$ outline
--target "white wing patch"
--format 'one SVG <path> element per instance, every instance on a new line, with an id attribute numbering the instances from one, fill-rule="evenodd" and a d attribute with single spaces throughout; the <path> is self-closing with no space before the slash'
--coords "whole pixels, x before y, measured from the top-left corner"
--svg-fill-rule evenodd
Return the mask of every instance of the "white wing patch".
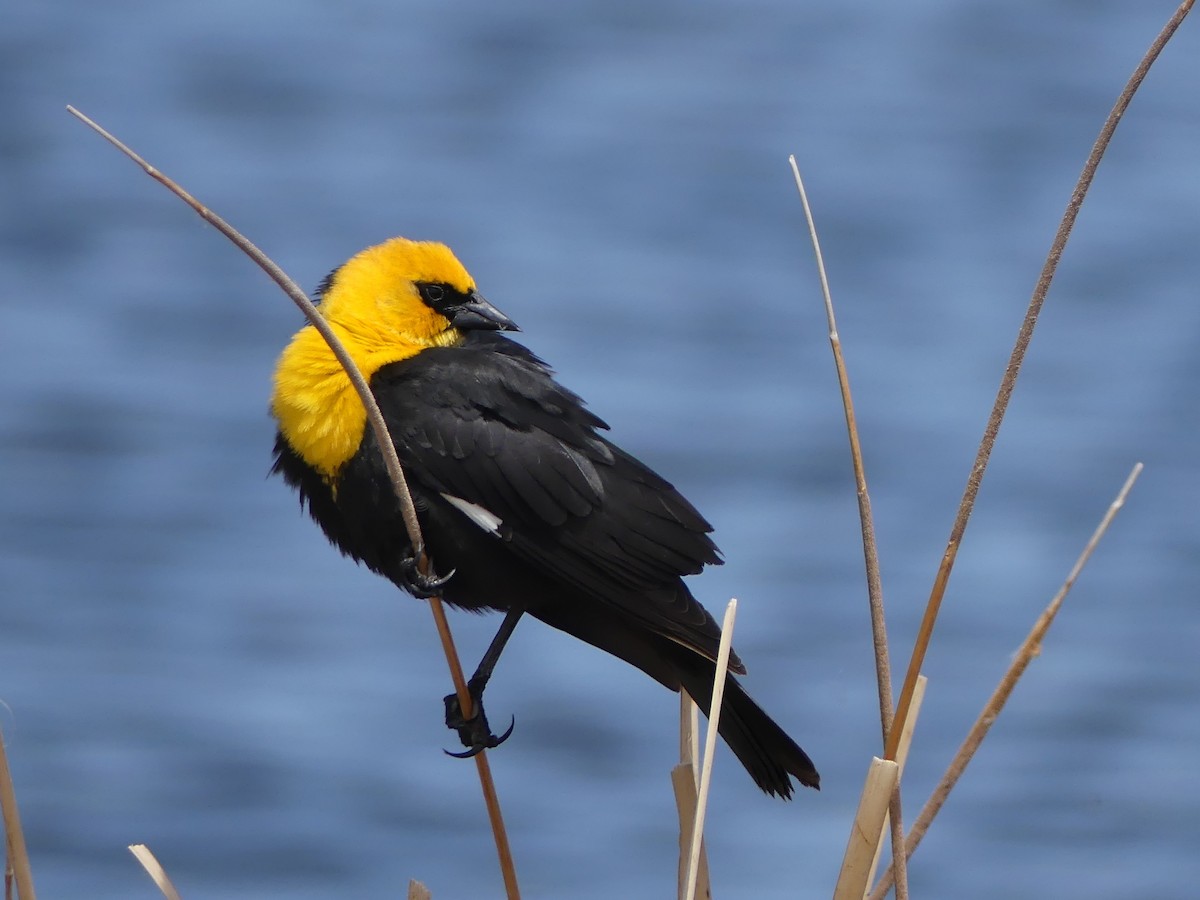
<path id="1" fill-rule="evenodd" d="M 499 535 L 499 528 L 502 523 L 500 518 L 483 507 L 452 495 L 442 492 L 441 495 L 445 500 L 465 514 L 471 521 L 484 530 L 495 535 Z"/>

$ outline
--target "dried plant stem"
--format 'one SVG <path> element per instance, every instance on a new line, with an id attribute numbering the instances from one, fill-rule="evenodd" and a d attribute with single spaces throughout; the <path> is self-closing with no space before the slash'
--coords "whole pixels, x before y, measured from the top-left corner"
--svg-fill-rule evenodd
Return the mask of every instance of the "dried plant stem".
<path id="1" fill-rule="evenodd" d="M 837 328 L 832 299 L 818 235 L 804 184 L 795 156 L 791 154 L 789 161 L 802 205 L 817 265 L 829 330 L 829 338 L 834 359 L 848 432 L 859 509 L 876 673 L 881 726 L 882 744 L 886 749 L 893 726 L 893 712 L 891 674 L 879 560 L 870 501 L 848 374 Z M 899 784 L 897 780 L 897 792 L 892 802 L 890 821 L 893 831 L 893 865 L 900 874 L 898 900 L 905 900 L 907 893 L 904 858 L 900 851 L 903 835 Z"/>
<path id="2" fill-rule="evenodd" d="M 297 306 L 325 340 L 345 371 L 362 402 L 401 507 L 408 536 L 424 573 L 431 571 L 415 509 L 395 447 L 369 385 L 335 333 L 301 288 L 266 255 L 221 217 L 203 205 L 173 180 L 162 173 L 109 132 L 71 105 L 67 110 L 99 134 L 216 228 L 266 272 Z M 520 897 L 513 861 L 494 785 L 485 753 L 474 756 L 500 861 L 502 875 L 509 899 Z M 452 679 L 464 716 L 471 717 L 473 704 L 453 643 L 440 599 L 435 597 L 429 603 L 450 669 Z"/>
<path id="3" fill-rule="evenodd" d="M 834 900 L 862 900 L 874 857 L 882 835 L 882 828 L 888 811 L 890 798 L 895 795 L 899 772 L 898 763 L 874 757 L 871 762 L 833 895 Z"/>
<path id="4" fill-rule="evenodd" d="M 677 895 L 680 900 L 685 900 L 684 894 L 691 860 L 691 834 L 696 812 L 697 796 L 700 781 L 698 707 L 686 691 L 680 690 L 680 763 L 672 769 L 671 778 L 676 801 L 680 832 L 677 884 Z M 696 897 L 703 900 L 711 897 L 711 891 L 705 842 L 701 839 L 696 891 Z"/>
<path id="5" fill-rule="evenodd" d="M 164 868 L 149 848 L 143 844 L 137 844 L 127 847 L 142 866 L 167 900 L 182 900 L 180 895 L 168 876 Z"/>
<path id="6" fill-rule="evenodd" d="M 1043 304 L 1082 204 L 1117 126 L 1150 68 L 1192 7 L 1194 0 L 1185 0 L 1152 44 L 1127 82 L 1101 129 L 1070 198 L 1033 293 L 1008 363 L 977 453 L 926 608 L 898 702 L 896 716 L 902 729 L 917 678 L 920 672 L 952 568 L 977 496 L 993 447 Z M 895 743 L 899 736 L 899 728 L 893 730 L 884 755 L 894 759 Z"/>
<path id="7" fill-rule="evenodd" d="M 685 900 L 695 900 L 697 888 L 704 822 L 715 754 L 715 748 L 726 680 L 728 676 L 728 665 L 738 602 L 734 597 L 729 602 L 724 616 L 717 658 L 708 724 L 706 731 L 704 755 L 691 838 L 689 842 L 690 852 L 689 868 L 684 895 Z"/>
<path id="8" fill-rule="evenodd" d="M 677 895 L 680 900 L 690 900 L 686 894 L 688 880 L 692 857 L 692 847 L 691 842 L 693 825 L 696 820 L 699 767 L 691 764 L 679 764 L 672 769 L 671 778 L 676 800 L 677 814 L 680 824 L 678 873 L 677 878 Z M 705 843 L 702 835 L 700 843 L 696 881 L 694 896 L 697 900 L 710 900 L 711 890 Z"/>
<path id="9" fill-rule="evenodd" d="M 313 326 L 323 337 L 341 365 L 362 401 L 401 506 L 406 528 L 415 550 L 423 549 L 420 528 L 405 477 L 382 415 L 366 380 L 335 333 L 302 289 L 273 261 L 225 220 L 202 204 L 176 182 L 151 165 L 128 146 L 93 120 L 69 104 L 69 112 L 99 134 L 153 178 L 182 200 L 234 244 L 272 279 L 298 307 Z"/>
<path id="10" fill-rule="evenodd" d="M 520 894 L 512 853 L 502 815 L 501 807 L 486 752 L 482 751 L 473 756 L 492 832 L 508 900 L 519 900 Z M 461 707 L 464 696 L 468 698 L 468 706 L 462 708 L 470 710 L 470 694 L 465 681 L 461 664 L 443 605 L 438 598 L 430 598 L 430 608 L 443 648 Z"/>
<path id="11" fill-rule="evenodd" d="M 1004 707 L 1017 683 L 1033 659 L 1040 654 L 1042 642 L 1069 591 L 1124 503 L 1144 466 L 1139 462 L 1134 467 L 1089 540 L 1059 590 L 1037 620 L 992 695 L 987 702 L 914 824 L 905 845 L 905 856 L 912 855 Z M 892 882 L 892 871 L 889 867 L 870 896 L 870 900 L 883 900 Z"/>
<path id="12" fill-rule="evenodd" d="M 916 724 L 924 697 L 927 679 L 924 675 L 918 679 L 913 701 L 912 711 L 906 722 L 904 732 L 899 743 L 896 761 L 898 768 L 898 782 L 902 781 L 907 758 Z M 885 823 L 891 825 L 890 836 L 894 848 L 904 846 L 903 824 L 896 826 L 896 820 L 890 810 Z M 882 845 L 882 840 L 875 853 L 865 884 L 869 885 L 873 882 L 880 858 Z"/>
<path id="13" fill-rule="evenodd" d="M 893 718 L 889 659 L 878 553 L 863 460 L 848 375 L 837 329 L 832 300 L 817 232 L 802 178 L 794 154 L 789 160 L 804 211 L 817 263 L 829 330 L 829 336 L 835 363 L 849 437 L 851 456 L 858 498 L 876 668 L 882 735 L 886 742 Z"/>
<path id="14" fill-rule="evenodd" d="M 896 900 L 909 900 L 907 872 L 907 857 L 896 848 L 904 846 L 904 833 L 901 791 L 901 778 L 898 770 L 896 784 L 889 805 L 889 813 L 885 820 L 886 825 L 890 828 L 890 842 L 893 856 L 891 869 L 899 875 L 895 878 L 896 888 Z M 878 854 L 878 849 L 873 858 L 871 867 L 873 872 Z M 864 888 L 869 884 L 869 880 L 864 884 Z"/>
<path id="15" fill-rule="evenodd" d="M 6 881 L 9 870 L 15 879 L 20 900 L 37 900 L 33 884 L 31 867 L 23 834 L 15 792 L 10 771 L 2 732 L 0 732 L 0 813 L 2 813 L 6 842 Z"/>
<path id="16" fill-rule="evenodd" d="M 699 708 L 685 690 L 681 689 L 679 694 L 680 700 L 680 764 L 691 765 L 694 769 L 696 785 L 699 786 Z"/>

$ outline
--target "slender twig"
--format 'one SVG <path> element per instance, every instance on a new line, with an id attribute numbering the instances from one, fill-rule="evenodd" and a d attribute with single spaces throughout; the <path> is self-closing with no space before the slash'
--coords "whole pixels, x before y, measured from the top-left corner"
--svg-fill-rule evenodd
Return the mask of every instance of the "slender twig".
<path id="1" fill-rule="evenodd" d="M 486 753 L 482 751 L 474 756 L 479 781 L 491 827 L 508 900 L 520 900 L 520 891 L 515 866 L 498 796 Z M 462 673 L 462 668 L 443 605 L 438 598 L 431 598 L 430 608 L 452 676 L 460 708 L 470 709 L 471 696 Z M 464 696 L 468 698 L 468 707 L 461 707 Z"/>
<path id="2" fill-rule="evenodd" d="M 325 340 L 345 371 L 363 404 L 401 508 L 408 536 L 424 572 L 429 573 L 429 563 L 411 495 L 391 437 L 368 383 L 331 327 L 304 292 L 282 269 L 224 219 L 203 205 L 177 183 L 151 165 L 124 143 L 74 107 L 68 105 L 67 110 L 99 134 L 216 228 L 268 274 L 296 305 Z M 482 752 L 474 756 L 492 828 L 508 897 L 519 897 L 514 865 L 486 755 Z M 435 597 L 429 603 L 450 669 L 452 679 L 464 716 L 472 716 L 473 702 L 454 647 L 440 599 Z"/>
<path id="3" fill-rule="evenodd" d="M 1192 7 L 1194 0 L 1185 0 L 1154 41 L 1125 85 L 1102 127 L 1072 193 L 1029 303 L 980 444 L 923 617 L 897 706 L 898 727 L 893 729 L 885 752 L 888 758 L 894 758 L 895 744 L 908 710 L 916 680 L 920 672 L 948 581 L 994 445 L 1043 304 L 1082 204 L 1118 124 L 1150 68 Z"/>
<path id="4" fill-rule="evenodd" d="M 905 845 L 905 855 L 911 857 L 1007 702 L 1018 682 L 1034 658 L 1040 655 L 1042 643 L 1064 600 L 1125 501 L 1143 468 L 1140 462 L 1135 465 L 1071 569 L 1065 581 L 1033 626 L 992 695 L 987 702 L 914 824 Z M 889 867 L 870 896 L 870 900 L 883 900 L 891 885 L 893 872 Z"/>
<path id="5" fill-rule="evenodd" d="M 878 552 L 863 460 L 849 380 L 836 323 L 833 305 L 817 231 L 802 178 L 794 154 L 789 160 L 804 211 L 816 260 L 829 329 L 829 338 L 833 353 L 849 437 L 851 456 L 858 498 L 876 668 L 882 735 L 886 743 L 893 717 L 889 660 Z"/>
<path id="6" fill-rule="evenodd" d="M 901 773 L 898 771 L 896 786 L 889 804 L 889 813 L 886 819 L 890 832 L 890 841 L 893 856 L 891 869 L 899 874 L 896 880 L 896 900 L 909 900 L 909 894 L 907 874 L 907 856 L 899 852 L 896 848 L 903 845 L 904 830 L 901 791 Z"/>
<path id="7" fill-rule="evenodd" d="M 127 847 L 142 866 L 167 900 L 181 900 L 181 896 L 171 881 L 164 868 L 146 844 L 137 844 Z"/>
<path id="8" fill-rule="evenodd" d="M 381 413 L 366 380 L 334 331 L 305 293 L 282 269 L 224 219 L 202 204 L 176 182 L 154 167 L 128 146 L 93 120 L 69 104 L 67 110 L 104 138 L 140 167 L 147 174 L 177 196 L 239 248 L 273 280 L 299 308 L 316 330 L 320 333 L 343 368 L 363 403 L 401 506 L 406 529 L 416 551 L 424 548 L 421 532 L 405 476 Z"/>
<path id="9" fill-rule="evenodd" d="M 738 601 L 734 598 L 729 601 L 723 620 L 721 637 L 718 650 L 712 695 L 705 740 L 704 756 L 690 843 L 691 852 L 688 875 L 684 896 L 685 900 L 694 900 L 696 894 L 704 824 L 723 698 L 728 672 L 728 665 Z"/>
<path id="10" fill-rule="evenodd" d="M 847 427 L 859 509 L 877 682 L 877 690 L 880 714 L 882 745 L 886 748 L 893 725 L 892 684 L 878 551 L 861 447 L 848 375 L 836 322 L 831 294 L 815 222 L 795 156 L 791 154 L 789 161 L 803 208 L 817 265 L 829 330 L 829 337 L 835 364 Z M 901 874 L 898 900 L 904 900 L 906 892 L 905 861 L 900 851 L 903 835 L 899 780 L 889 819 L 893 832 L 893 864 Z"/>
<path id="11" fill-rule="evenodd" d="M 20 819 L 19 811 L 4 744 L 3 735 L 0 731 L 0 813 L 2 813 L 6 842 L 6 870 L 11 870 L 15 879 L 20 900 L 36 900 L 31 868 Z"/>

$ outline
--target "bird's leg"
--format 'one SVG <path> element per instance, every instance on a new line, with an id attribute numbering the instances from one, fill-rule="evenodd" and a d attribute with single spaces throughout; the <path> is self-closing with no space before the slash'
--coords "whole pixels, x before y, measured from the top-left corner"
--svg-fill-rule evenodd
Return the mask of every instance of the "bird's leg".
<path id="1" fill-rule="evenodd" d="M 472 714 L 470 718 L 464 718 L 457 694 L 453 693 L 444 698 L 447 727 L 458 732 L 460 740 L 467 750 L 460 753 L 445 752 L 454 757 L 465 758 L 474 756 L 483 750 L 497 747 L 511 735 L 515 722 L 515 718 L 505 733 L 498 737 L 492 733 L 483 709 L 482 696 L 496 664 L 523 613 L 522 609 L 514 608 L 507 611 L 501 625 L 467 684 L 472 703 Z"/>
<path id="2" fill-rule="evenodd" d="M 422 572 L 419 566 L 419 558 L 421 554 L 419 552 L 400 560 L 399 566 L 405 589 L 415 597 L 419 599 L 428 599 L 441 594 L 441 589 L 451 578 L 455 573 L 454 568 L 444 576 L 438 576 L 429 563 L 429 574 Z"/>

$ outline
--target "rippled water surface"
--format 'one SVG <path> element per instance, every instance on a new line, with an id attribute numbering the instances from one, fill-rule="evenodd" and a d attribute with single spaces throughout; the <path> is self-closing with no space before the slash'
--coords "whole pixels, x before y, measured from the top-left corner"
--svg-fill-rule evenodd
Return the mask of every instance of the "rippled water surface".
<path id="1" fill-rule="evenodd" d="M 866 449 L 897 667 L 902 667 L 1022 311 L 1078 169 L 1120 86 L 1171 10 L 1163 3 L 505 3 L 126 3 L 10 4 L 0 15 L 0 472 L 0 702 L 38 884 L 45 897 L 127 898 L 153 892 L 124 845 L 148 841 L 188 897 L 389 897 L 417 876 L 440 898 L 500 895 L 499 881 L 471 765 L 444 757 L 440 699 L 449 683 L 427 610 L 336 555 L 267 470 L 273 428 L 265 412 L 271 365 L 299 319 L 279 292 L 217 234 L 63 111 L 69 101 L 98 118 L 240 227 L 309 287 L 355 250 L 395 234 L 448 241 L 534 349 L 613 426 L 617 440 L 673 479 L 713 522 L 728 563 L 693 582 L 711 608 L 742 598 L 737 645 L 751 666 L 750 688 L 819 762 L 826 788 L 784 804 L 761 797 L 728 754 L 718 757 L 708 841 L 717 898 L 829 897 L 878 727 L 854 491 L 817 284 L 785 156 L 798 154 L 821 227 Z M 1170 45 L 1121 125 L 1056 279 L 964 544 L 926 670 L 931 682 L 905 785 L 912 819 L 1036 615 L 1053 593 L 1134 461 L 1147 471 L 1004 714 L 912 865 L 919 897 L 1189 897 L 1197 881 L 1198 644 L 1200 389 L 1200 45 L 1194 21 Z M 515 714 L 516 736 L 492 757 L 526 897 L 670 897 L 677 849 L 668 773 L 675 755 L 675 698 L 615 661 L 532 622 L 521 627 L 488 695 L 494 721 Z M 474 662 L 497 620 L 456 617 L 462 655 Z"/>

